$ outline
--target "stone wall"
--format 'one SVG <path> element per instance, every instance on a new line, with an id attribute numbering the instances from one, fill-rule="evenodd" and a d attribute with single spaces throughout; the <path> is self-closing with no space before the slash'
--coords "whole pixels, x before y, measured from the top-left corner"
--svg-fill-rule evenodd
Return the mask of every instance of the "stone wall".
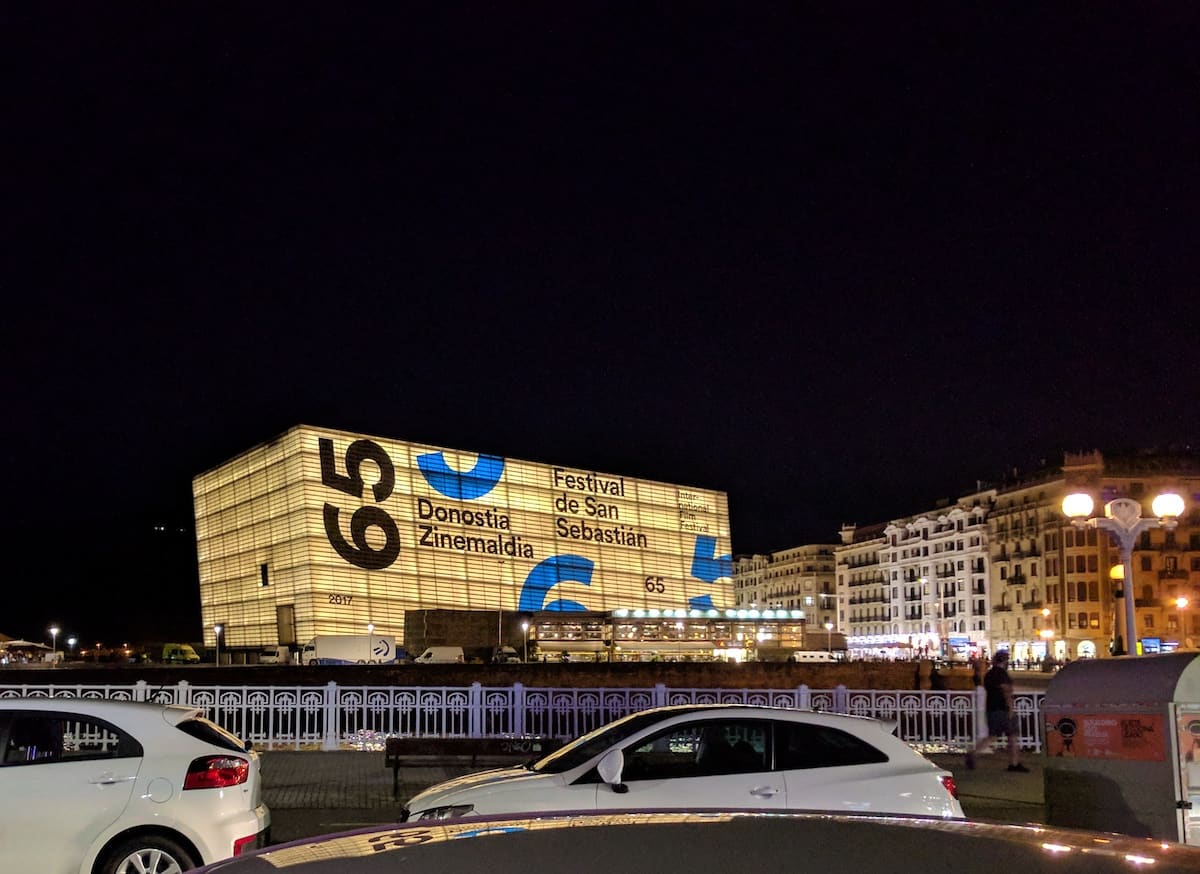
<path id="1" fill-rule="evenodd" d="M 531 687 L 646 688 L 661 684 L 671 688 L 793 689 L 803 684 L 818 690 L 843 685 L 849 689 L 906 690 L 928 686 L 929 662 L 921 663 L 922 675 L 918 680 L 918 662 L 783 663 L 755 662 L 741 664 L 681 662 L 651 663 L 548 663 L 501 665 L 467 665 L 219 666 L 114 665 L 97 667 L 66 665 L 34 669 L 0 668 L 0 686 L 55 683 L 63 685 L 133 683 L 141 679 L 155 686 L 183 681 L 198 685 L 323 685 L 332 681 L 344 686 L 468 686 L 477 681 L 486 686 L 511 686 L 515 681 Z M 949 689 L 971 689 L 973 685 L 968 670 L 943 671 Z"/>

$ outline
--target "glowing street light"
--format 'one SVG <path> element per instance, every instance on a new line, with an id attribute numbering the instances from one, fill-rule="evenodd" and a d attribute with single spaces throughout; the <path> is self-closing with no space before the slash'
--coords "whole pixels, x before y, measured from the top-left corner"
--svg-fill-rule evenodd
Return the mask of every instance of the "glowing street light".
<path id="1" fill-rule="evenodd" d="M 1088 527 L 1101 529 L 1110 533 L 1118 544 L 1122 560 L 1125 630 L 1125 649 L 1128 654 L 1137 655 L 1136 609 L 1133 586 L 1132 551 L 1137 539 L 1143 532 L 1160 527 L 1170 531 L 1176 527 L 1185 507 L 1183 499 L 1177 494 L 1165 491 L 1152 501 L 1153 518 L 1143 518 L 1141 503 L 1128 498 L 1119 498 L 1105 504 L 1103 517 L 1093 517 L 1094 501 L 1087 493 L 1075 493 L 1067 495 L 1062 502 L 1062 511 L 1075 527 L 1082 528 Z"/>
<path id="2" fill-rule="evenodd" d="M 52 637 L 52 661 L 56 660 L 57 656 L 56 641 L 57 636 L 61 629 L 56 625 L 51 625 L 48 630 Z"/>
<path id="3" fill-rule="evenodd" d="M 523 657 L 524 662 L 528 663 L 528 636 L 529 622 L 524 620 L 521 624 L 523 635 L 524 644 Z"/>
<path id="4" fill-rule="evenodd" d="M 220 655 L 221 637 L 223 630 L 223 625 L 219 623 L 214 625 L 214 629 L 216 646 L 216 665 L 220 666 Z"/>
<path id="5" fill-rule="evenodd" d="M 1182 639 L 1181 644 L 1182 648 L 1189 648 L 1191 645 L 1191 640 L 1188 636 L 1187 631 L 1187 618 L 1186 609 L 1189 605 L 1190 601 L 1187 597 L 1181 596 L 1176 598 L 1174 602 L 1179 614 L 1179 618 L 1180 630 Z"/>
<path id="6" fill-rule="evenodd" d="M 827 639 L 828 637 L 827 648 L 828 652 L 832 653 L 832 634 L 833 624 L 830 620 L 825 623 L 825 628 L 827 631 Z"/>
<path id="7" fill-rule="evenodd" d="M 373 634 L 375 627 L 373 622 L 368 622 L 367 627 L 368 634 L 367 647 L 367 661 L 368 663 L 372 662 L 373 650 Z"/>

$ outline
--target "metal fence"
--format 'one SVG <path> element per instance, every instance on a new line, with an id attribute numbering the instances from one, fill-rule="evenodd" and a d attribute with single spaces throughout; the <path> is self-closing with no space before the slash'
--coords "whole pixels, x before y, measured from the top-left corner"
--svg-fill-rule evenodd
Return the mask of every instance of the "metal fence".
<path id="1" fill-rule="evenodd" d="M 587 688 L 485 687 L 478 683 L 463 687 L 342 686 L 332 682 L 322 686 L 224 686 L 183 683 L 157 686 L 142 681 L 126 685 L 64 685 L 54 684 L 0 685 L 0 698 L 33 697 L 110 699 L 180 704 L 203 708 L 207 717 L 261 749 L 381 749 L 387 736 L 434 737 L 502 737 L 537 735 L 570 739 L 630 713 L 657 706 L 684 704 L 725 704 L 778 706 L 872 717 L 896 723 L 898 737 L 922 752 L 962 752 L 986 729 L 983 688 L 963 691 L 899 691 L 797 688 L 784 690 L 684 688 Z M 1014 694 L 1021 748 L 1040 752 L 1043 691 Z"/>

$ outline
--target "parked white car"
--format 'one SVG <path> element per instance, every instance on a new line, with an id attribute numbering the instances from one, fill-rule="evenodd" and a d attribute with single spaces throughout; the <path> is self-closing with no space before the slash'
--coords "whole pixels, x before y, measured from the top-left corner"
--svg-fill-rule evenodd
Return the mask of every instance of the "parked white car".
<path id="1" fill-rule="evenodd" d="M 261 798 L 260 757 L 235 736 L 204 717 L 198 708 L 92 699 L 0 698 L 0 871 L 54 874 L 173 874 L 266 845 L 271 817 Z"/>
<path id="2" fill-rule="evenodd" d="M 604 726 L 525 766 L 491 770 L 446 781 L 415 795 L 404 808 L 404 818 L 412 821 L 537 812 L 672 808 L 707 809 L 813 810 L 901 814 L 963 818 L 953 777 L 910 748 L 879 720 L 825 713 L 766 707 L 707 705 L 685 705 L 644 710 Z"/>

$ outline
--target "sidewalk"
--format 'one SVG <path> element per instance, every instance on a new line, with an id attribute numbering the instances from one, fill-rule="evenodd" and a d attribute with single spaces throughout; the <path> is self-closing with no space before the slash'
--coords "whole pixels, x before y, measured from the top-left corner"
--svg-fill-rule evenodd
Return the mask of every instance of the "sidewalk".
<path id="1" fill-rule="evenodd" d="M 1046 823 L 1044 792 L 1044 755 L 1034 753 L 1022 753 L 1021 762 L 1030 769 L 1028 774 L 1007 772 L 1008 756 L 1006 750 L 993 753 L 976 756 L 976 770 L 966 769 L 963 755 L 937 754 L 927 756 L 932 762 L 953 773 L 957 785 L 960 801 L 968 818 L 1023 823 L 1027 822 Z"/>
<path id="2" fill-rule="evenodd" d="M 440 781 L 494 766 L 482 759 L 476 764 L 406 766 L 399 771 L 399 791 L 393 800 L 391 770 L 383 767 L 383 752 L 347 751 L 262 751 L 264 800 L 273 813 L 272 835 L 276 842 L 371 824 L 399 821 L 401 804 L 421 790 Z M 962 755 L 930 755 L 930 760 L 954 774 L 964 812 L 969 818 L 1016 822 L 1045 822 L 1042 755 L 1027 754 L 1021 759 L 1030 769 L 1030 773 L 1008 773 L 1006 755 L 1002 753 L 978 756 L 976 771 L 966 770 Z"/>

